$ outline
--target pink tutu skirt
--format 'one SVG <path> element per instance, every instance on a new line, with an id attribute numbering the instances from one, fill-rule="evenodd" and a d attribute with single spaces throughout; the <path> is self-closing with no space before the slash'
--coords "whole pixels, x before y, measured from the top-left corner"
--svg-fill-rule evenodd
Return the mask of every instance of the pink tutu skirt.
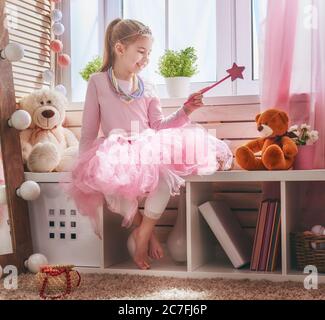
<path id="1" fill-rule="evenodd" d="M 129 136 L 117 133 L 113 133 L 106 138 L 102 137 L 96 139 L 89 150 L 81 154 L 77 160 L 72 171 L 72 181 L 64 188 L 74 200 L 79 212 L 90 217 L 96 223 L 96 209 L 103 204 L 105 200 L 108 207 L 112 212 L 118 212 L 117 202 L 109 199 L 116 199 L 116 197 L 122 197 L 129 200 L 133 205 L 124 217 L 123 226 L 130 226 L 137 211 L 139 201 L 156 188 L 160 175 L 165 179 L 169 187 L 171 195 L 179 194 L 181 186 L 185 186 L 184 176 L 193 175 L 209 175 L 219 170 L 230 170 L 233 163 L 233 155 L 227 144 L 218 139 L 199 124 L 193 123 L 181 127 L 158 130 L 146 129 L 137 135 Z"/>

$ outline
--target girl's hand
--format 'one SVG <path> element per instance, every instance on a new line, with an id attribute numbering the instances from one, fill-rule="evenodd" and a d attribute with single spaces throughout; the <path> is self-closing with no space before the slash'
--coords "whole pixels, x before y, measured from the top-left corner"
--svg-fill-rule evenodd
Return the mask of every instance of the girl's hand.
<path id="1" fill-rule="evenodd" d="M 198 92 L 191 94 L 187 100 L 188 102 L 184 104 L 184 109 L 187 114 L 188 115 L 197 109 L 203 106 L 204 105 L 202 100 L 203 98 L 201 91 L 198 91 Z"/>

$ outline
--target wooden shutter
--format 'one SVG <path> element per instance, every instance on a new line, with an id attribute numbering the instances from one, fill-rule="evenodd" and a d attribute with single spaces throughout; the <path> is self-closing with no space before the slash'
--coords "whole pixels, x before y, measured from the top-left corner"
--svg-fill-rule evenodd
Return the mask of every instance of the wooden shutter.
<path id="1" fill-rule="evenodd" d="M 8 23 L 9 38 L 10 42 L 14 42 L 22 44 L 25 50 L 25 57 L 20 61 L 12 64 L 16 99 L 18 101 L 21 97 L 26 95 L 37 89 L 44 87 L 50 87 L 50 84 L 43 81 L 42 75 L 44 71 L 49 69 L 54 71 L 53 56 L 50 51 L 51 33 L 51 0 L 6 0 L 5 12 Z"/>

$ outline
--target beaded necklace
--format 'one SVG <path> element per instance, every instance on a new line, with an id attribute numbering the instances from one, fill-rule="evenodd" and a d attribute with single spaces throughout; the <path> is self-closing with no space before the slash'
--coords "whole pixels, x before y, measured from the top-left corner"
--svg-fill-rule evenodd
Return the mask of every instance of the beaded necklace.
<path id="1" fill-rule="evenodd" d="M 132 93 L 125 93 L 121 87 L 120 87 L 116 78 L 112 67 L 110 67 L 108 71 L 108 76 L 110 80 L 111 86 L 114 91 L 119 97 L 121 100 L 128 104 L 137 99 L 142 97 L 144 90 L 144 84 L 141 78 L 135 74 L 133 75 L 132 80 Z"/>

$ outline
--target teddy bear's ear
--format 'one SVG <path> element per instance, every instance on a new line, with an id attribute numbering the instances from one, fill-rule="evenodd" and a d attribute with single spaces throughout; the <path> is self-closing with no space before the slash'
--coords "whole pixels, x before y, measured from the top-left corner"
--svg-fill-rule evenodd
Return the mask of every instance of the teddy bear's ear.
<path id="1" fill-rule="evenodd" d="M 261 116 L 261 114 L 257 114 L 259 115 L 256 115 L 255 121 L 258 122 L 258 121 Z"/>
<path id="2" fill-rule="evenodd" d="M 280 112 L 278 113 L 280 118 L 283 122 L 284 124 L 288 124 L 289 120 L 289 118 L 286 112 L 282 111 L 278 111 Z"/>

